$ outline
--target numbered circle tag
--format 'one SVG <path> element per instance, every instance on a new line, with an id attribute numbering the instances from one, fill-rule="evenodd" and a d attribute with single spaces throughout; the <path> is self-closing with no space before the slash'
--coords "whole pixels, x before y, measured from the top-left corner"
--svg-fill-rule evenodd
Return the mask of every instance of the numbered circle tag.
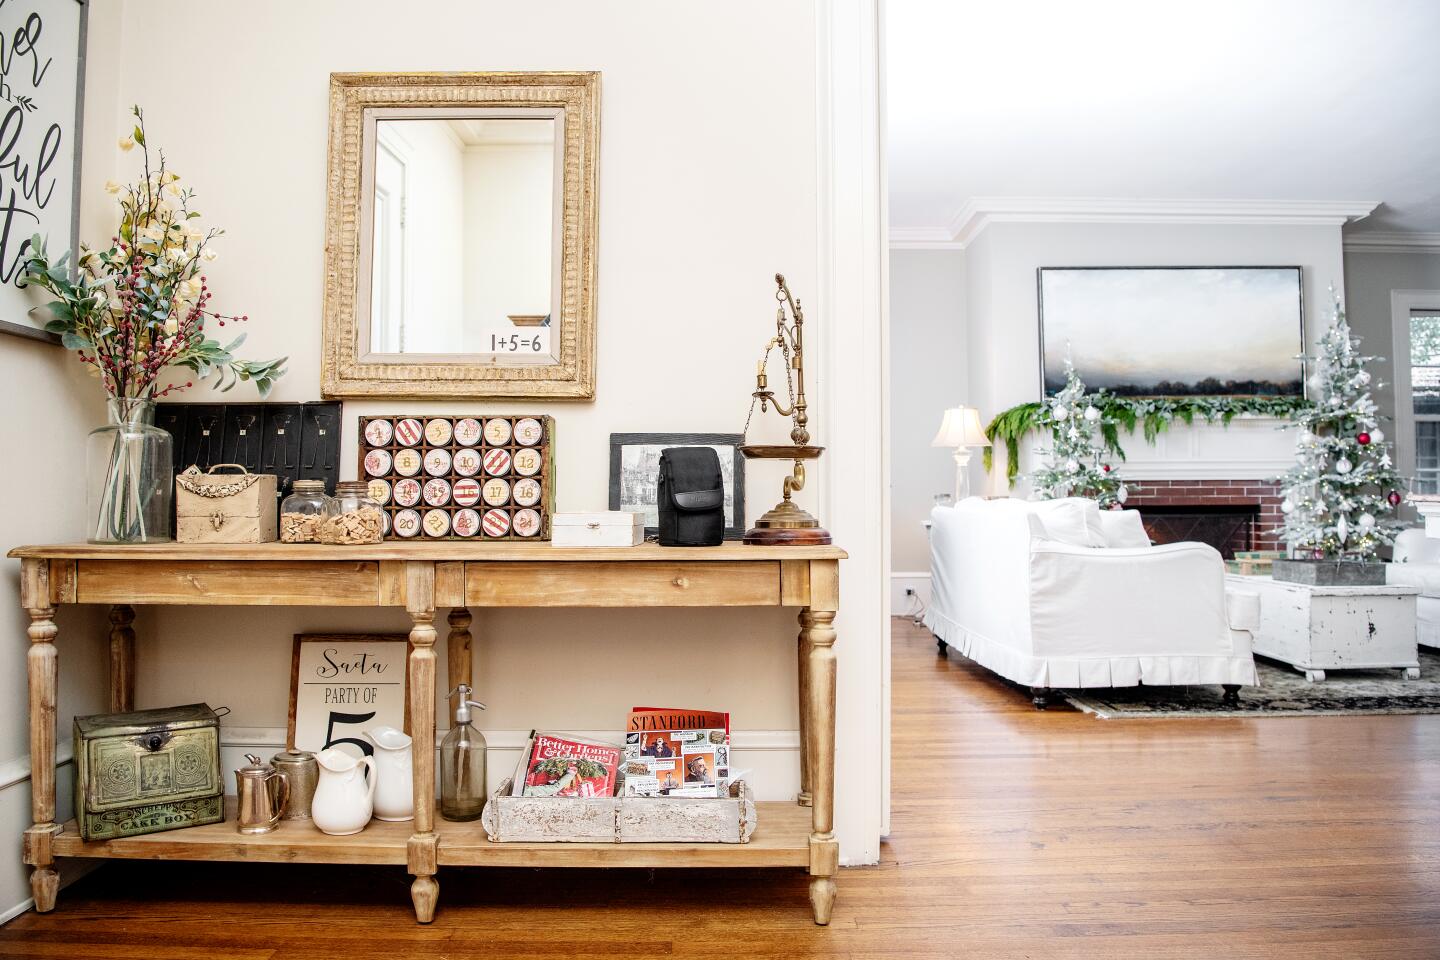
<path id="1" fill-rule="evenodd" d="M 425 513 L 422 524 L 425 533 L 431 537 L 443 537 L 449 534 L 450 528 L 450 517 L 447 511 L 440 509 L 431 509 Z"/>
<path id="2" fill-rule="evenodd" d="M 480 530 L 480 516 L 474 509 L 463 509 L 456 512 L 452 518 L 453 530 L 456 535 L 463 537 L 472 537 Z"/>
<path id="3" fill-rule="evenodd" d="M 534 506 L 540 502 L 543 491 L 540 483 L 532 479 L 523 479 L 515 482 L 513 490 L 514 501 L 522 506 Z"/>
<path id="4" fill-rule="evenodd" d="M 445 506 L 451 500 L 451 486 L 448 480 L 437 478 L 428 481 L 424 484 L 423 495 L 425 502 L 432 507 Z"/>
<path id="5" fill-rule="evenodd" d="M 408 418 L 399 421 L 395 427 L 395 435 L 400 444 L 408 447 L 412 447 L 418 444 L 423 434 L 422 425 L 418 419 Z"/>
<path id="6" fill-rule="evenodd" d="M 424 433 L 427 443 L 433 446 L 442 446 L 449 443 L 453 435 L 453 428 L 450 420 L 441 418 L 427 420 Z"/>
<path id="7" fill-rule="evenodd" d="M 513 457 L 513 470 L 522 476 L 532 476 L 540 472 L 542 465 L 542 458 L 538 451 L 531 449 L 524 449 L 516 452 Z"/>
<path id="8" fill-rule="evenodd" d="M 457 443 L 463 446 L 474 446 L 481 439 L 481 424 L 476 418 L 464 418 L 457 421 L 454 428 L 454 438 Z"/>
<path id="9" fill-rule="evenodd" d="M 511 422 L 506 419 L 492 419 L 485 422 L 484 429 L 484 435 L 486 443 L 491 446 L 501 446 L 509 442 L 512 434 Z"/>
<path id="10" fill-rule="evenodd" d="M 364 436 L 369 446 L 378 447 L 389 445 L 393 436 L 393 427 L 390 421 L 385 419 L 369 420 L 365 427 Z"/>
<path id="11" fill-rule="evenodd" d="M 392 520 L 390 512 L 382 512 L 382 536 L 389 536 L 392 529 Z"/>
<path id="12" fill-rule="evenodd" d="M 459 479 L 453 484 L 452 497 L 455 503 L 464 506 L 472 506 L 479 501 L 481 494 L 480 484 L 476 480 L 470 479 Z"/>
<path id="13" fill-rule="evenodd" d="M 525 446 L 533 446 L 542 440 L 543 430 L 540 421 L 534 418 L 523 418 L 516 423 L 514 431 L 515 441 L 519 444 Z"/>
<path id="14" fill-rule="evenodd" d="M 368 451 L 364 458 L 364 465 L 366 473 L 373 477 L 382 476 L 390 471 L 392 460 L 391 454 L 387 451 L 379 449 Z"/>
<path id="15" fill-rule="evenodd" d="M 470 449 L 463 449 L 456 452 L 453 456 L 453 468 L 455 472 L 463 476 L 473 476 L 481 470 L 481 456 L 477 451 Z"/>
<path id="16" fill-rule="evenodd" d="M 424 470 L 430 475 L 436 477 L 444 476 L 450 472 L 452 461 L 451 453 L 445 449 L 431 449 L 424 455 Z"/>
<path id="17" fill-rule="evenodd" d="M 541 525 L 541 516 L 535 509 L 523 509 L 516 512 L 513 519 L 514 532 L 521 536 L 528 537 L 534 536 L 539 533 Z"/>
<path id="18" fill-rule="evenodd" d="M 509 516 L 504 510 L 496 509 L 490 509 L 483 515 L 482 524 L 485 535 L 491 537 L 503 537 L 508 533 L 510 526 Z"/>
<path id="19" fill-rule="evenodd" d="M 416 506 L 421 498 L 421 484 L 415 479 L 402 479 L 395 483 L 393 493 L 395 503 L 404 507 Z"/>
<path id="20" fill-rule="evenodd" d="M 412 538 L 418 535 L 421 530 L 421 517 L 417 510 L 406 509 L 398 512 L 394 518 L 394 530 L 399 537 Z"/>
<path id="21" fill-rule="evenodd" d="M 416 450 L 407 448 L 397 451 L 394 456 L 394 471 L 404 477 L 412 477 L 420 472 L 422 464 L 422 457 Z M 372 451 L 378 453 L 384 451 Z"/>
<path id="22" fill-rule="evenodd" d="M 504 479 L 492 478 L 485 482 L 482 492 L 486 504 L 493 506 L 503 506 L 510 498 L 510 486 Z"/>
<path id="23" fill-rule="evenodd" d="M 511 463 L 511 455 L 504 449 L 493 449 L 486 452 L 483 459 L 484 469 L 490 476 L 502 476 L 509 471 Z"/>
<path id="24" fill-rule="evenodd" d="M 367 493 L 368 497 L 383 506 L 389 502 L 392 494 L 390 482 L 380 479 L 373 479 L 369 482 Z"/>

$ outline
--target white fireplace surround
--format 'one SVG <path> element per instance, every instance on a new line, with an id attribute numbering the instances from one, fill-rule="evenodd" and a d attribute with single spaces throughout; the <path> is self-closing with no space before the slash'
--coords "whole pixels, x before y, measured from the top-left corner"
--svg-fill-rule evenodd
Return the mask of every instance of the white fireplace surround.
<path id="1" fill-rule="evenodd" d="M 1118 439 L 1127 459 L 1114 459 L 1114 467 L 1124 480 L 1201 480 L 1268 479 L 1285 473 L 1294 462 L 1294 428 L 1287 420 L 1242 414 L 1227 425 L 1197 421 L 1191 426 L 1178 421 L 1159 434 L 1153 445 L 1146 442 L 1140 424 L 1132 434 L 1122 428 Z M 1040 461 L 1037 449 L 1048 445 L 1048 434 L 1033 431 L 1022 445 L 1020 468 L 1022 475 L 1034 469 Z M 992 494 L 1003 495 L 1005 491 L 1004 450 L 996 449 Z M 1010 495 L 1028 496 L 1029 490 L 1022 477 Z"/>

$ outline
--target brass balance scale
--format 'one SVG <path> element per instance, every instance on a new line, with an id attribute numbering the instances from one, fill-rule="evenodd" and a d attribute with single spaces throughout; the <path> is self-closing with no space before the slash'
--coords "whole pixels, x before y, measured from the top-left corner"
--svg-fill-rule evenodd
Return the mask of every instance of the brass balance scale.
<path id="1" fill-rule="evenodd" d="M 771 405 L 777 413 L 792 420 L 791 445 L 742 444 L 740 451 L 748 459 L 793 461 L 793 471 L 783 482 L 783 500 L 756 521 L 755 526 L 746 532 L 743 543 L 759 545 L 823 545 L 831 543 L 831 536 L 812 515 L 793 502 L 791 494 L 804 488 L 806 476 L 804 461 L 818 459 L 825 448 L 811 445 L 804 385 L 803 313 L 799 301 L 793 298 L 782 275 L 776 273 L 777 298 L 776 334 L 768 341 L 761 359 L 757 364 L 756 385 L 745 429 L 746 434 L 757 403 L 764 414 Z M 782 404 L 768 387 L 767 365 L 771 352 L 779 348 L 785 362 L 788 406 Z M 787 323 L 786 306 L 794 320 Z"/>

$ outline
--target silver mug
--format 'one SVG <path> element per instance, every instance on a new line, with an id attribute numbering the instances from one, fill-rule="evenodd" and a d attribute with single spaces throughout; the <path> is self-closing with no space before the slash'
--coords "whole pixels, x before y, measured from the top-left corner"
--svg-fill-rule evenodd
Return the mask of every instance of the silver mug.
<path id="1" fill-rule="evenodd" d="M 287 750 L 276 754 L 271 761 L 272 766 L 283 776 L 288 785 L 288 798 L 281 818 L 287 820 L 307 820 L 311 818 L 311 807 L 318 780 L 318 764 L 312 751 Z"/>

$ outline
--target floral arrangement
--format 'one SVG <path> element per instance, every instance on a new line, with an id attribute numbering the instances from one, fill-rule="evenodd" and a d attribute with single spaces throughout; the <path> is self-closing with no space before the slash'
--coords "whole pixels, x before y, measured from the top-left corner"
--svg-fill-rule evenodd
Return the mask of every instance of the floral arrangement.
<path id="1" fill-rule="evenodd" d="M 197 227 L 199 213 L 191 208 L 194 190 L 180 185 L 181 176 L 168 168 L 163 151 L 158 151 L 158 167 L 152 169 L 141 108 L 135 106 L 133 132 L 119 141 L 124 152 L 140 146 L 144 177 L 132 186 L 108 181 L 106 191 L 119 197 L 120 224 L 107 249 L 90 249 L 82 244 L 72 272 L 68 252 L 52 262 L 41 237 L 32 238 L 25 260 L 25 282 L 44 289 L 57 298 L 47 305 L 53 317 L 45 328 L 61 336 L 64 347 L 75 351 L 114 399 L 153 400 L 194 385 L 194 380 L 159 387 L 160 375 L 169 367 L 186 367 L 202 380 L 214 374 L 224 391 L 241 381 L 253 381 L 263 398 L 283 373 L 286 360 L 241 361 L 233 353 L 245 341 L 243 332 L 226 345 L 205 335 L 207 319 L 223 326 L 248 320 L 248 316 L 222 315 L 209 308 L 213 295 L 201 266 L 217 258 L 211 243 L 224 231 Z"/>
<path id="2" fill-rule="evenodd" d="M 1145 442 L 1151 443 L 1176 420 L 1188 425 L 1198 420 L 1228 424 L 1237 416 L 1246 415 L 1279 418 L 1288 418 L 1313 406 L 1305 398 L 1296 396 L 1192 396 L 1139 398 L 1119 397 L 1098 390 L 1090 399 L 1101 414 L 1100 430 L 1105 450 L 1123 461 L 1125 454 L 1119 443 L 1120 428 L 1131 434 L 1140 426 Z M 985 431 L 992 444 L 1004 443 L 1006 447 L 1007 479 L 1012 485 L 1019 474 L 1019 443 L 1031 430 L 1049 428 L 1045 421 L 1047 406 L 1038 402 L 1028 402 L 1005 410 L 992 419 Z M 984 450 L 984 464 L 987 471 L 992 468 L 992 447 Z"/>

